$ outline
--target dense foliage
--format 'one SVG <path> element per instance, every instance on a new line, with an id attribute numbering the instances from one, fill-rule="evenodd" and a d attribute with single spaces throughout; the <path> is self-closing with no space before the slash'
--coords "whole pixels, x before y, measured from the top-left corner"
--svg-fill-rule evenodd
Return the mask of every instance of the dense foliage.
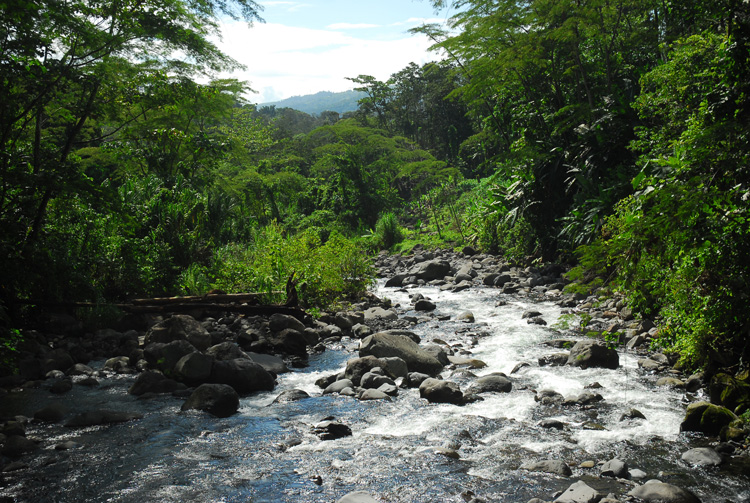
<path id="1" fill-rule="evenodd" d="M 69 2 L 62 6 L 45 0 L 5 5 L 0 13 L 0 227 L 0 319 L 7 328 L 21 322 L 24 302 L 84 300 L 106 302 L 137 296 L 205 292 L 211 288 L 278 292 L 294 274 L 306 305 L 326 305 L 362 292 L 373 278 L 364 250 L 407 250 L 416 243 L 456 246 L 470 244 L 520 263 L 557 259 L 579 261 L 578 275 L 593 288 L 607 283 L 622 290 L 637 313 L 661 320 L 660 343 L 681 353 L 687 365 L 747 364 L 749 277 L 750 122 L 750 20 L 743 0 L 565 0 L 432 0 L 435 8 L 454 7 L 448 30 L 430 24 L 416 30 L 431 37 L 446 60 L 421 66 L 411 64 L 384 81 L 363 74 L 350 79 L 362 95 L 357 112 L 309 114 L 288 108 L 253 106 L 245 102 L 246 83 L 211 79 L 212 71 L 237 66 L 209 42 L 220 15 L 257 20 L 259 7 L 252 1 Z"/>

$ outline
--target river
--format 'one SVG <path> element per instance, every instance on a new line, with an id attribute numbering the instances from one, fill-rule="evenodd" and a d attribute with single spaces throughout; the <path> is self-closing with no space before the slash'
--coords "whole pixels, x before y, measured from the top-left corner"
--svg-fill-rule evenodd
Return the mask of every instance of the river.
<path id="1" fill-rule="evenodd" d="M 309 356 L 309 367 L 279 376 L 275 391 L 242 398 L 240 412 L 224 420 L 196 412 L 180 412 L 182 401 L 166 395 L 142 401 L 126 393 L 134 376 L 113 376 L 94 389 L 77 386 L 68 394 L 54 398 L 79 409 L 104 408 L 141 412 L 144 419 L 103 427 L 71 429 L 58 425 L 30 424 L 26 436 L 44 438 L 42 455 L 34 456 L 29 469 L 0 475 L 0 502 L 258 502 L 333 502 L 350 491 L 365 490 L 382 502 L 467 502 L 473 494 L 487 502 L 525 502 L 536 496 L 548 501 L 578 478 L 605 493 L 625 494 L 635 483 L 598 477 L 598 468 L 580 468 L 585 461 L 601 462 L 617 457 L 651 477 L 691 490 L 705 503 L 750 501 L 750 478 L 732 462 L 719 469 L 691 468 L 679 461 L 680 454 L 702 441 L 679 434 L 686 392 L 655 387 L 656 377 L 639 371 L 636 356 L 622 351 L 618 370 L 538 366 L 538 357 L 558 351 L 542 344 L 544 340 L 573 336 L 551 328 L 562 312 L 553 302 L 538 302 L 481 287 L 454 293 L 427 286 L 405 291 L 381 287 L 376 293 L 408 309 L 410 294 L 420 292 L 438 305 L 434 316 L 411 329 L 425 341 L 439 340 L 486 363 L 488 367 L 471 371 L 478 376 L 500 371 L 512 377 L 514 389 L 509 393 L 483 395 L 484 400 L 463 406 L 426 403 L 415 389 L 402 389 L 393 401 L 362 401 L 338 395 L 322 396 L 315 380 L 343 370 L 348 359 L 356 356 L 358 341 L 348 339 L 322 353 Z M 543 405 L 536 401 L 534 390 L 551 389 L 566 396 L 578 394 L 594 383 L 604 400 L 590 407 Z M 5 401 L 15 414 L 29 415 L 50 401 L 49 391 L 38 389 L 14 394 Z M 548 458 L 563 460 L 574 468 L 570 479 L 518 469 L 522 462 Z M 312 426 L 329 416 L 350 426 L 354 435 L 333 441 L 322 441 L 312 432 Z M 312 397 L 291 403 L 273 403 L 280 392 L 293 389 L 306 390 Z M 446 370 L 442 375 L 466 389 L 474 379 L 464 371 Z M 521 314 L 532 308 L 542 313 L 549 326 L 528 324 Z M 540 427 L 539 421 L 556 418 L 567 426 L 562 430 Z M 459 312 L 472 311 L 476 323 L 454 322 Z M 629 409 L 638 409 L 647 419 L 620 419 Z M 70 439 L 77 445 L 67 450 L 55 450 L 54 446 Z M 531 365 L 510 373 L 522 361 Z"/>

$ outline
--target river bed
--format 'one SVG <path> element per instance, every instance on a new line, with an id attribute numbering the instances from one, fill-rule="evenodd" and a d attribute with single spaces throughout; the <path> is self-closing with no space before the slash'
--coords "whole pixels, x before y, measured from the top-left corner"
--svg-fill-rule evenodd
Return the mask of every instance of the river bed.
<path id="1" fill-rule="evenodd" d="M 411 328 L 426 342 L 436 339 L 487 363 L 487 367 L 472 371 L 477 377 L 499 371 L 512 377 L 514 389 L 509 393 L 483 395 L 484 400 L 463 406 L 426 403 L 415 389 L 402 389 L 394 400 L 364 402 L 338 395 L 322 396 L 315 380 L 343 370 L 348 359 L 355 357 L 359 341 L 348 339 L 322 353 L 309 356 L 309 367 L 279 376 L 275 391 L 255 394 L 243 399 L 239 413 L 221 420 L 200 412 L 180 412 L 181 400 L 166 395 L 142 401 L 126 393 L 134 376 L 113 376 L 94 389 L 77 386 L 67 395 L 51 397 L 46 389 L 26 390 L 5 398 L 11 412 L 28 416 L 51 400 L 59 400 L 74 409 L 109 408 L 143 413 L 144 419 L 110 426 L 72 429 L 58 425 L 30 424 L 26 435 L 43 439 L 43 453 L 33 458 L 29 469 L 0 475 L 0 502 L 250 502 L 333 502 L 348 492 L 362 490 L 385 502 L 467 502 L 473 494 L 487 502 L 525 502 L 536 496 L 549 501 L 579 478 L 603 492 L 625 493 L 636 484 L 598 477 L 598 468 L 579 468 L 582 461 L 605 461 L 615 456 L 648 475 L 693 491 L 705 503 L 750 501 L 750 478 L 732 463 L 721 469 L 690 468 L 679 460 L 680 454 L 702 441 L 678 434 L 684 411 L 685 392 L 655 387 L 656 378 L 639 371 L 636 356 L 622 351 L 618 370 L 538 366 L 538 357 L 558 351 L 542 345 L 543 340 L 574 336 L 551 328 L 562 312 L 553 302 L 538 302 L 486 288 L 474 288 L 460 292 L 442 292 L 436 287 L 400 290 L 382 288 L 382 282 L 376 293 L 408 309 L 410 294 L 419 292 L 437 304 L 435 316 Z M 604 400 L 589 408 L 540 405 L 533 390 L 552 389 L 566 396 L 580 393 L 595 382 Z M 518 469 L 523 461 L 560 458 L 574 468 L 571 479 Z M 329 416 L 352 427 L 353 436 L 325 442 L 313 434 L 312 426 Z M 289 403 L 273 403 L 281 391 L 303 389 L 311 398 Z M 474 379 L 464 372 L 444 371 L 443 377 L 457 382 L 465 390 Z M 521 314 L 533 307 L 549 325 L 528 324 Z M 562 431 L 537 425 L 544 419 L 557 419 L 567 425 Z M 472 311 L 476 322 L 469 324 L 453 320 L 464 311 Z M 638 409 L 647 419 L 620 419 L 629 409 Z M 78 445 L 68 450 L 55 450 L 55 446 L 70 439 Z M 522 361 L 529 364 L 510 374 Z"/>

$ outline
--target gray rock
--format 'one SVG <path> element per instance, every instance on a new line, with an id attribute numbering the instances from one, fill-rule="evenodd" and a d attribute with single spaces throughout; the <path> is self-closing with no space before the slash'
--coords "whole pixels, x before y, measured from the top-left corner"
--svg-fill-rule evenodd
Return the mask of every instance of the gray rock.
<path id="1" fill-rule="evenodd" d="M 4 443 L 0 452 L 4 455 L 11 458 L 17 458 L 22 456 L 27 453 L 32 452 L 39 447 L 36 442 L 19 435 L 14 435 L 6 438 L 5 443 Z"/>
<path id="2" fill-rule="evenodd" d="M 276 352 L 288 355 L 307 356 L 307 348 L 308 342 L 303 330 L 301 331 L 291 328 L 287 328 L 280 331 L 269 334 L 265 336 L 265 340 L 273 349 Z"/>
<path id="3" fill-rule="evenodd" d="M 228 385 L 224 384 L 202 384 L 195 389 L 182 406 L 180 410 L 199 410 L 207 412 L 217 417 L 228 417 L 236 413 L 239 407 L 239 396 L 235 389 Z"/>
<path id="4" fill-rule="evenodd" d="M 171 373 L 175 365 L 183 356 L 193 353 L 197 351 L 196 347 L 191 344 L 185 339 L 179 339 L 166 343 L 150 343 L 144 349 L 144 357 L 150 367 L 159 369 L 163 372 Z"/>
<path id="5" fill-rule="evenodd" d="M 466 393 L 486 393 L 490 392 L 499 393 L 509 393 L 512 389 L 512 382 L 505 375 L 491 375 L 493 374 L 481 377 L 474 382 Z"/>
<path id="6" fill-rule="evenodd" d="M 691 449 L 682 454 L 681 459 L 690 465 L 695 466 L 719 466 L 723 461 L 722 456 L 714 449 L 707 447 L 697 448 Z"/>
<path id="7" fill-rule="evenodd" d="M 416 311 L 424 311 L 428 312 L 436 309 L 436 304 L 430 301 L 425 299 L 421 299 L 416 302 L 414 307 Z"/>
<path id="8" fill-rule="evenodd" d="M 393 321 L 398 319 L 398 314 L 393 310 L 389 309 L 385 309 L 381 307 L 375 307 L 367 309 L 364 313 L 366 321 L 371 320 L 375 320 L 380 319 L 388 321 Z"/>
<path id="9" fill-rule="evenodd" d="M 360 383 L 360 387 L 367 389 L 376 389 L 385 384 L 395 385 L 394 381 L 388 377 L 370 372 L 368 372 L 362 376 Z"/>
<path id="10" fill-rule="evenodd" d="M 286 329 L 291 329 L 301 333 L 305 331 L 305 326 L 303 323 L 293 316 L 279 313 L 274 313 L 269 319 L 269 328 L 275 332 L 280 332 Z"/>
<path id="11" fill-rule="evenodd" d="M 620 418 L 620 422 L 621 421 L 632 419 L 646 419 L 645 415 L 637 409 L 631 408 L 628 412 L 624 413 Z"/>
<path id="12" fill-rule="evenodd" d="M 378 389 L 366 389 L 360 394 L 359 398 L 361 401 L 386 400 L 390 401 L 391 397 L 384 392 Z"/>
<path id="13" fill-rule="evenodd" d="M 136 379 L 129 389 L 128 393 L 136 396 L 140 396 L 149 393 L 171 393 L 175 391 L 187 389 L 185 385 L 174 380 L 168 378 L 159 372 L 153 371 L 148 371 L 140 374 Z"/>
<path id="14" fill-rule="evenodd" d="M 599 474 L 603 476 L 619 478 L 628 478 L 629 475 L 627 463 L 619 459 L 615 458 L 604 463 Z"/>
<path id="15" fill-rule="evenodd" d="M 436 375 L 442 371 L 443 366 L 437 358 L 423 349 L 411 339 L 405 336 L 392 334 L 384 332 L 379 332 L 364 339 L 361 343 L 359 353 L 361 357 L 367 356 L 382 357 L 399 357 L 405 361 L 410 372 L 411 371 L 422 372 L 431 375 Z"/>
<path id="16" fill-rule="evenodd" d="M 541 472 L 553 474 L 565 477 L 570 477 L 572 474 L 570 467 L 562 461 L 558 460 L 540 460 L 540 461 L 524 463 L 520 467 L 520 469 L 536 472 Z"/>
<path id="17" fill-rule="evenodd" d="M 469 311 L 467 311 L 460 313 L 455 320 L 467 323 L 473 323 L 475 322 L 475 318 L 473 313 Z"/>
<path id="18" fill-rule="evenodd" d="M 382 360 L 373 356 L 366 356 L 364 357 L 351 359 L 347 361 L 347 365 L 344 373 L 344 377 L 352 382 L 354 386 L 359 386 L 364 375 L 375 368 L 383 368 L 387 365 Z"/>
<path id="19" fill-rule="evenodd" d="M 361 339 L 373 334 L 373 330 L 369 326 L 359 323 L 361 324 L 355 324 L 352 328 L 352 333 L 356 338 Z"/>
<path id="20" fill-rule="evenodd" d="M 463 404 L 464 400 L 463 394 L 457 384 L 432 378 L 427 378 L 419 385 L 420 396 L 426 399 L 431 403 L 448 403 L 458 405 Z"/>
<path id="21" fill-rule="evenodd" d="M 525 319 L 538 317 L 542 315 L 542 313 L 538 311 L 534 310 L 526 310 L 522 315 L 522 319 Z"/>
<path id="22" fill-rule="evenodd" d="M 196 385 L 204 383 L 210 378 L 214 361 L 214 357 L 208 354 L 196 352 L 184 356 L 177 362 L 174 368 L 174 374 L 177 380 L 192 385 Z"/>
<path id="23" fill-rule="evenodd" d="M 580 394 L 567 397 L 563 400 L 563 405 L 577 405 L 581 406 L 590 404 L 602 401 L 604 399 L 601 394 L 585 391 Z"/>
<path id="24" fill-rule="evenodd" d="M 378 501 L 372 498 L 369 494 L 365 492 L 358 491 L 349 493 L 338 500 L 337 503 L 378 503 Z"/>
<path id="25" fill-rule="evenodd" d="M 334 440 L 353 435 L 350 427 L 342 423 L 330 420 L 326 420 L 315 425 L 313 431 L 317 436 L 323 440 Z"/>
<path id="26" fill-rule="evenodd" d="M 125 422 L 143 418 L 142 414 L 133 412 L 116 411 L 108 410 L 95 410 L 82 413 L 75 416 L 65 423 L 65 427 L 84 427 Z"/>
<path id="27" fill-rule="evenodd" d="M 247 352 L 246 355 L 249 359 L 258 364 L 270 373 L 278 375 L 284 373 L 289 372 L 289 369 L 282 359 L 274 355 L 260 354 L 252 352 Z"/>
<path id="28" fill-rule="evenodd" d="M 628 495 L 650 503 L 701 503 L 699 499 L 693 493 L 673 485 L 664 483 L 657 481 L 650 481 L 642 485 L 631 490 Z"/>
<path id="29" fill-rule="evenodd" d="M 616 350 L 609 348 L 605 345 L 593 340 L 583 340 L 576 343 L 571 350 L 566 364 L 584 369 L 595 367 L 599 367 L 613 369 L 617 369 L 619 365 L 619 357 Z"/>
<path id="30" fill-rule="evenodd" d="M 402 377 L 406 377 L 408 373 L 408 367 L 405 361 L 398 357 L 385 357 L 379 359 L 383 365 L 382 367 L 386 374 L 394 378 Z"/>
<path id="31" fill-rule="evenodd" d="M 438 279 L 442 279 L 446 276 L 450 274 L 451 266 L 447 261 L 439 260 L 429 260 L 431 261 L 422 262 L 418 264 L 409 271 L 409 275 L 415 276 L 419 279 L 426 281 L 430 281 Z"/>
<path id="32" fill-rule="evenodd" d="M 539 366 L 563 366 L 567 364 L 569 357 L 569 353 L 555 353 L 543 356 L 538 359 Z"/>
<path id="33" fill-rule="evenodd" d="M 554 503 L 597 503 L 602 499 L 603 495 L 582 481 L 578 481 L 573 484 L 554 501 Z"/>
<path id="34" fill-rule="evenodd" d="M 549 418 L 540 421 L 537 425 L 543 428 L 551 429 L 563 430 L 566 424 L 561 421 L 554 419 L 549 419 Z"/>
<path id="35" fill-rule="evenodd" d="M 638 359 L 638 366 L 644 370 L 650 372 L 654 372 L 662 370 L 666 366 L 654 360 L 648 358 Z"/>
<path id="36" fill-rule="evenodd" d="M 43 422 L 56 423 L 62 420 L 66 412 L 66 408 L 60 403 L 54 403 L 36 411 L 33 416 L 35 420 Z"/>
<path id="37" fill-rule="evenodd" d="M 342 379 L 335 382 L 326 387 L 323 391 L 323 395 L 335 393 L 341 393 L 342 390 L 346 388 L 353 388 L 354 386 L 352 380 L 348 379 Z"/>
<path id="38" fill-rule="evenodd" d="M 418 388 L 425 380 L 430 378 L 429 375 L 417 372 L 411 372 L 407 374 L 406 379 L 404 379 L 404 385 L 408 388 Z"/>
<path id="39" fill-rule="evenodd" d="M 275 383 L 274 377 L 261 366 L 253 361 L 242 358 L 231 360 L 214 362 L 210 378 L 211 383 L 220 384 L 225 384 L 233 387 L 238 394 L 246 394 L 258 391 L 268 391 L 273 390 Z"/>
<path id="40" fill-rule="evenodd" d="M 41 361 L 41 368 L 43 375 L 53 370 L 66 371 L 74 365 L 74 361 L 70 354 L 62 349 L 57 348 L 45 353 Z"/>
<path id="41" fill-rule="evenodd" d="M 158 323 L 149 329 L 144 340 L 144 345 L 147 346 L 152 343 L 162 343 L 166 344 L 174 341 L 181 340 L 187 341 L 196 348 L 201 351 L 205 351 L 211 344 L 211 337 L 207 330 L 196 320 L 192 317 L 188 315 L 174 315 L 171 317 Z"/>
<path id="42" fill-rule="evenodd" d="M 719 434 L 724 427 L 728 425 L 738 417 L 725 407 L 702 401 L 689 404 L 687 408 L 685 417 L 680 427 L 680 431 L 694 431 L 701 432 L 710 436 L 715 436 Z"/>
<path id="43" fill-rule="evenodd" d="M 240 358 L 248 358 L 247 354 L 240 348 L 238 344 L 230 341 L 226 341 L 210 347 L 204 352 L 211 356 L 216 360 L 221 361 L 230 360 Z"/>
<path id="44" fill-rule="evenodd" d="M 675 378 L 666 376 L 658 379 L 656 383 L 657 387 L 658 386 L 681 389 L 685 388 L 685 384 L 682 380 Z"/>
<path id="45" fill-rule="evenodd" d="M 287 403 L 294 402 L 305 399 L 310 398 L 310 395 L 306 391 L 298 389 L 292 389 L 290 390 L 285 390 L 274 399 L 273 403 Z"/>

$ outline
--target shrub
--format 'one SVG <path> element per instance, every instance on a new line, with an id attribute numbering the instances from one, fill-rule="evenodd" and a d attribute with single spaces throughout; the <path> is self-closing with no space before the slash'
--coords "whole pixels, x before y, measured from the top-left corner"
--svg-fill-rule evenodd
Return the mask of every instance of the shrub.
<path id="1" fill-rule="evenodd" d="M 374 237 L 378 245 L 383 249 L 390 249 L 396 244 L 403 240 L 403 232 L 394 213 L 388 212 L 381 215 L 376 224 Z"/>

